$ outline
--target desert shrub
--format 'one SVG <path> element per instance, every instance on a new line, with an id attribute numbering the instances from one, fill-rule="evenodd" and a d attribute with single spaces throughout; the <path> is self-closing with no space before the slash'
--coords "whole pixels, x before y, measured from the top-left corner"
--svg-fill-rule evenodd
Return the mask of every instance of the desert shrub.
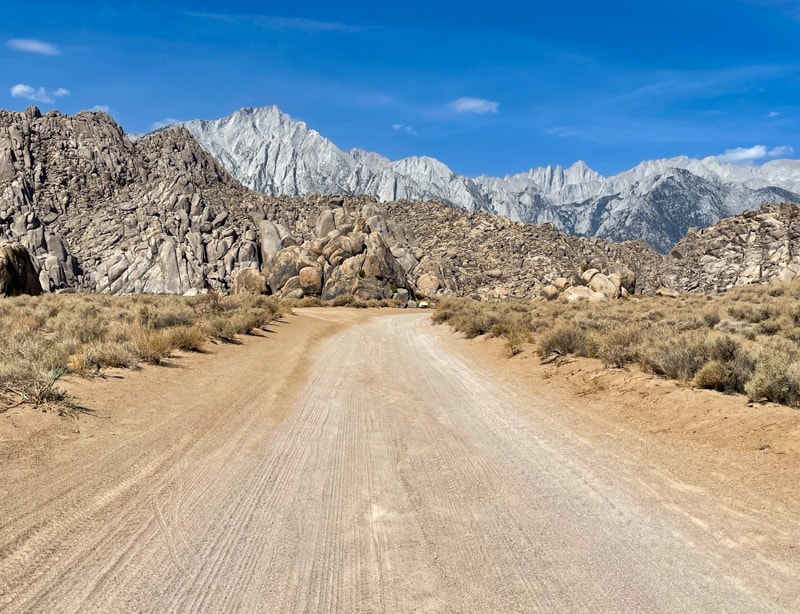
<path id="1" fill-rule="evenodd" d="M 708 328 L 713 328 L 720 323 L 721 319 L 718 309 L 707 310 L 703 315 L 703 320 L 705 324 Z"/>
<path id="2" fill-rule="evenodd" d="M 724 360 L 717 354 L 717 358 L 713 358 L 699 369 L 695 376 L 694 382 L 698 388 L 711 389 L 727 393 L 744 393 L 746 384 L 753 376 L 755 362 L 749 354 L 738 347 L 733 354 L 728 354 L 728 358 Z M 710 355 L 714 356 L 713 349 Z"/>
<path id="3" fill-rule="evenodd" d="M 324 305 L 320 298 L 316 297 L 305 297 L 297 301 L 296 305 L 298 308 L 309 307 L 319 307 Z"/>
<path id="4" fill-rule="evenodd" d="M 336 297 L 330 301 L 330 304 L 335 307 L 347 306 L 347 305 L 351 304 L 354 299 L 351 294 L 343 294 Z"/>
<path id="5" fill-rule="evenodd" d="M 512 357 L 522 352 L 524 345 L 530 342 L 530 331 L 526 326 L 519 324 L 510 327 L 505 331 L 504 336 L 506 340 L 505 351 L 507 357 Z"/>
<path id="6" fill-rule="evenodd" d="M 698 371 L 709 359 L 709 349 L 704 336 L 696 333 L 684 333 L 673 336 L 662 330 L 662 334 L 655 338 L 647 340 L 640 348 L 638 352 L 642 366 L 646 371 L 672 379 L 687 381 L 692 379 Z"/>
<path id="7" fill-rule="evenodd" d="M 797 346 L 783 340 L 775 340 L 760 354 L 752 379 L 745 385 L 745 390 L 750 400 L 766 399 L 773 402 L 795 406 L 800 400 L 800 366 L 797 362 Z"/>
<path id="8" fill-rule="evenodd" d="M 144 328 L 158 330 L 181 326 L 190 326 L 196 321 L 196 315 L 189 307 L 178 305 L 174 306 L 145 306 L 140 309 L 136 319 L 137 323 Z"/>
<path id="9" fill-rule="evenodd" d="M 175 348 L 172 344 L 169 332 L 162 330 L 153 330 L 141 327 L 133 331 L 132 339 L 133 349 L 140 360 L 156 365 L 160 365 L 171 353 Z"/>
<path id="10" fill-rule="evenodd" d="M 237 330 L 229 318 L 219 315 L 202 320 L 199 326 L 202 332 L 213 339 L 219 340 L 224 342 L 231 343 L 235 341 Z"/>
<path id="11" fill-rule="evenodd" d="M 249 334 L 254 330 L 263 326 L 270 322 L 272 318 L 269 313 L 263 310 L 255 309 L 249 309 L 234 312 L 230 318 L 230 322 L 237 334 Z"/>
<path id="12" fill-rule="evenodd" d="M 729 384 L 729 370 L 724 364 L 716 360 L 711 360 L 701 367 L 697 372 L 694 379 L 696 387 L 707 389 L 711 389 L 719 391 L 727 391 Z"/>
<path id="13" fill-rule="evenodd" d="M 206 336 L 202 330 L 196 326 L 179 326 L 174 328 L 169 329 L 170 343 L 174 348 L 186 351 L 197 352 L 201 351 L 206 341 Z"/>
<path id="14" fill-rule="evenodd" d="M 196 297 L 190 304 L 199 317 L 209 317 L 220 314 L 224 311 L 220 294 L 210 289 L 209 291 Z"/>
<path id="15" fill-rule="evenodd" d="M 600 339 L 598 346 L 597 355 L 606 367 L 623 368 L 636 360 L 636 347 L 639 343 L 642 335 L 641 328 L 637 325 L 630 325 L 615 328 L 608 332 Z"/>
<path id="16" fill-rule="evenodd" d="M 747 305 L 732 305 L 728 307 L 728 312 L 733 318 L 753 324 L 757 324 L 778 315 L 777 311 L 774 307 L 768 306 L 745 304 Z"/>
<path id="17" fill-rule="evenodd" d="M 553 353 L 585 355 L 587 347 L 587 336 L 585 331 L 573 325 L 568 324 L 564 325 L 560 325 L 544 333 L 539 340 L 538 349 L 538 353 L 542 356 L 547 356 Z"/>
<path id="18" fill-rule="evenodd" d="M 496 324 L 500 321 L 500 317 L 495 313 L 487 309 L 481 309 L 471 312 L 464 311 L 451 320 L 451 324 L 458 330 L 464 333 L 467 338 L 473 338 L 483 334 L 489 333 Z"/>
<path id="19" fill-rule="evenodd" d="M 136 367 L 139 359 L 138 355 L 132 343 L 126 342 L 102 341 L 104 342 L 93 342 L 79 347 L 69 360 L 68 367 L 71 372 L 82 373 L 103 368 L 111 367 L 132 369 Z"/>

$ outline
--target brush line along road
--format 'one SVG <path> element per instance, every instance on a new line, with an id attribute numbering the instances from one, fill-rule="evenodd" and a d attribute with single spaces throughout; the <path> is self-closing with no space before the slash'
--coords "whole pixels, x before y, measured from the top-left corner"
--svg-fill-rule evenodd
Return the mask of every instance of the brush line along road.
<path id="1" fill-rule="evenodd" d="M 365 315 L 311 309 L 270 339 L 233 349 L 228 356 L 166 381 L 157 395 L 142 388 L 142 397 L 127 399 L 158 418 L 123 441 L 84 457 L 76 454 L 43 477 L 38 493 L 35 479 L 28 494 L 0 505 L 0 610 L 12 612 L 776 612 L 800 610 L 798 569 L 770 559 L 768 549 L 759 546 L 754 518 L 733 517 L 701 493 L 690 494 L 690 510 L 656 493 L 638 467 L 560 429 L 547 417 L 558 409 L 515 391 L 444 344 L 424 314 Z M 263 354 L 282 343 L 286 348 L 269 363 Z M 303 343 L 287 341 L 295 329 L 307 337 Z M 14 478 L 7 478 L 0 491 L 14 491 Z"/>

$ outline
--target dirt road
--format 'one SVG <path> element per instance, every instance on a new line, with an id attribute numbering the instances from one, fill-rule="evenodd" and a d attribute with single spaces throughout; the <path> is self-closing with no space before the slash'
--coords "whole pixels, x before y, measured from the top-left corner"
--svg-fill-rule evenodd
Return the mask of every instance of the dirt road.
<path id="1" fill-rule="evenodd" d="M 5 441 L 0 494 L 0 612 L 795 612 L 800 610 L 800 566 L 796 517 L 779 509 L 771 516 L 730 506 L 695 486 L 672 481 L 665 491 L 662 477 L 589 439 L 573 435 L 552 417 L 558 408 L 504 385 L 495 374 L 453 351 L 423 314 L 366 314 L 357 311 L 309 310 L 266 337 L 190 359 L 176 369 L 154 369 L 106 383 L 76 384 L 87 406 L 99 409 L 98 418 L 81 418 L 79 432 L 41 433 L 24 446 Z"/>

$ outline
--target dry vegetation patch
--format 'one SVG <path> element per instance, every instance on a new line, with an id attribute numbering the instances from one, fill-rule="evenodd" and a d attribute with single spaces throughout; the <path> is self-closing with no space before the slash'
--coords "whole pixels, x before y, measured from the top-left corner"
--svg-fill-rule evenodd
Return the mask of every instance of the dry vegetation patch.
<path id="1" fill-rule="evenodd" d="M 140 295 L 123 297 L 93 294 L 68 294 L 10 298 L 0 301 L 0 401 L 0 411 L 19 403 L 41 404 L 54 403 L 67 408 L 69 401 L 56 385 L 58 378 L 67 373 L 90 375 L 108 367 L 135 368 L 142 363 L 161 364 L 177 350 L 200 352 L 208 341 L 235 342 L 236 335 L 249 333 L 265 326 L 282 315 L 289 308 L 273 297 L 245 294 L 229 297 L 211 292 L 195 297 Z"/>
<path id="2" fill-rule="evenodd" d="M 744 286 L 722 296 L 686 294 L 678 298 L 658 297 L 636 297 L 608 302 L 563 304 L 547 302 L 479 302 L 469 299 L 449 299 L 438 303 L 433 318 L 435 323 L 446 323 L 469 338 L 484 334 L 506 339 L 508 356 L 519 354 L 527 348 L 537 352 L 544 361 L 568 355 L 600 359 L 606 368 L 628 368 L 633 365 L 646 372 L 701 388 L 746 395 L 753 401 L 768 401 L 800 407 L 800 285 Z"/>

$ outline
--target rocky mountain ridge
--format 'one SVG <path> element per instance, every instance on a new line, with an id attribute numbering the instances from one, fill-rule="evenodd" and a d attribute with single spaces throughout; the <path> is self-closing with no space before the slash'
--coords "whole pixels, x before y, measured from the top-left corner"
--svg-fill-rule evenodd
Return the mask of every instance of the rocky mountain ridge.
<path id="1" fill-rule="evenodd" d="M 225 292 L 246 288 L 297 298 L 316 296 L 328 301 L 347 294 L 362 299 L 447 295 L 472 296 L 482 299 L 531 299 L 535 297 L 596 300 L 655 291 L 665 285 L 678 290 L 726 291 L 734 285 L 796 279 L 800 269 L 798 208 L 790 205 L 769 206 L 722 221 L 710 229 L 692 231 L 664 258 L 643 241 L 612 243 L 598 238 L 565 235 L 552 224 L 530 225 L 482 211 L 466 211 L 441 202 L 379 201 L 370 195 L 338 196 L 272 197 L 244 188 L 183 127 L 172 127 L 132 142 L 108 115 L 85 111 L 69 117 L 54 111 L 44 115 L 33 107 L 22 113 L 0 112 L 0 294 L 13 294 L 23 282 L 32 291 L 40 285 L 45 291 L 70 289 L 117 294 L 142 292 L 184 294 L 213 289 Z"/>
<path id="2" fill-rule="evenodd" d="M 580 261 L 596 258 L 628 269 L 634 277 L 641 267 L 641 249 L 626 250 L 599 240 L 568 237 L 549 227 L 534 228 L 485 214 L 472 214 L 437 203 L 378 203 L 372 196 L 336 197 L 274 198 L 246 189 L 202 149 L 187 130 L 177 125 L 132 142 L 109 116 L 99 112 L 83 112 L 68 117 L 53 111 L 43 116 L 34 106 L 23 113 L 0 112 L 0 237 L 22 244 L 31 255 L 44 290 L 71 288 L 112 294 L 142 292 L 183 294 L 209 288 L 229 292 L 243 270 L 263 277 L 265 288 L 288 297 L 320 296 L 328 300 L 345 293 L 364 299 L 428 293 L 529 297 L 549 278 L 571 275 Z M 441 227 L 437 236 L 426 235 L 430 223 Z M 468 229 L 474 241 L 468 246 L 463 242 Z M 648 286 L 643 282 L 630 291 L 645 291 Z M 498 279 L 506 282 L 506 290 L 497 291 Z M 470 259 L 458 255 L 471 251 Z"/>
<path id="3" fill-rule="evenodd" d="M 758 206 L 765 202 L 800 202 L 800 160 L 775 160 L 754 168 L 723 164 L 714 158 L 699 160 L 683 157 L 643 162 L 634 169 L 606 178 L 579 161 L 568 168 L 550 166 L 500 178 L 484 176 L 469 178 L 455 173 L 443 163 L 430 157 L 411 157 L 396 161 L 357 148 L 346 153 L 304 123 L 294 121 L 276 106 L 242 109 L 225 118 L 213 121 L 195 120 L 183 124 L 228 171 L 248 187 L 271 195 L 340 194 L 367 194 L 386 202 L 401 200 L 436 200 L 471 211 L 485 211 L 528 223 L 552 223 L 563 232 L 620 241 L 644 239 L 660 251 L 666 252 L 692 227 L 706 227 L 721 219 Z"/>

